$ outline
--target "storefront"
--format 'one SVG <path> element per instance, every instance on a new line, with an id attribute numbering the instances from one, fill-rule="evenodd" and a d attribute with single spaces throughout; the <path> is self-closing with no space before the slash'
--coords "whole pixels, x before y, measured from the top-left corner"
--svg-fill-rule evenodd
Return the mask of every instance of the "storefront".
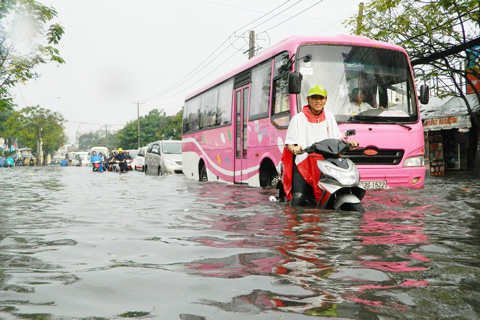
<path id="1" fill-rule="evenodd" d="M 445 99 L 432 98 L 430 104 L 421 106 L 421 110 L 425 135 L 425 159 L 430 175 L 444 175 L 446 171 L 467 170 L 473 165 L 477 141 L 476 128 L 472 128 L 472 123 L 465 102 L 460 98 L 454 97 L 450 97 Z M 480 112 L 480 107 L 475 95 L 468 95 L 468 101 L 474 112 Z"/>

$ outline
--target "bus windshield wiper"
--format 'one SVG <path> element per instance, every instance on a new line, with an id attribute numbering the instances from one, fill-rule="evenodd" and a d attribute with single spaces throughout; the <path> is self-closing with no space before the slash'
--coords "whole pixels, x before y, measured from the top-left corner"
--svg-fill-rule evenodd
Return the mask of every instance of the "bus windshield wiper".
<path id="1" fill-rule="evenodd" d="M 403 127 L 408 129 L 409 131 L 413 129 L 411 127 L 401 123 L 383 117 L 370 115 L 362 115 L 361 114 L 354 116 L 351 117 L 346 121 L 354 123 L 359 123 L 365 121 L 372 121 L 373 123 L 386 122 L 392 123 Z"/>

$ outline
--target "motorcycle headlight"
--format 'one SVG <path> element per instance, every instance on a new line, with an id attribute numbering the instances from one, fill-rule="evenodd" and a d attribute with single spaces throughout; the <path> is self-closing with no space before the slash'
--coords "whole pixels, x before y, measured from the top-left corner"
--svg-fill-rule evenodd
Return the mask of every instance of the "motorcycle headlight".
<path id="1" fill-rule="evenodd" d="M 424 165 L 424 157 L 422 156 L 414 156 L 416 157 L 411 157 L 406 159 L 404 162 L 403 167 L 423 167 Z"/>
<path id="2" fill-rule="evenodd" d="M 343 185 L 355 185 L 359 183 L 359 176 L 357 168 L 354 165 L 350 170 L 346 170 L 340 169 L 334 166 L 325 165 L 324 170 L 324 174 L 331 179 L 339 182 Z"/>

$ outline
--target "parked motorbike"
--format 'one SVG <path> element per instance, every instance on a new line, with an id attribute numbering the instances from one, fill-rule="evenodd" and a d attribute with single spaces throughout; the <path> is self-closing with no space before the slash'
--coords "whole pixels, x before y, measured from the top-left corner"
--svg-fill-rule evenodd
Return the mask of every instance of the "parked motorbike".
<path id="1" fill-rule="evenodd" d="M 322 155 L 315 161 L 320 172 L 318 187 L 321 192 L 319 201 L 313 200 L 319 208 L 347 211 L 354 211 L 362 213 L 364 212 L 361 202 L 365 194 L 365 190 L 360 184 L 360 178 L 359 173 L 353 161 L 348 158 L 341 157 L 342 154 L 348 150 L 351 146 L 347 139 L 356 133 L 354 129 L 346 131 L 344 140 L 334 139 L 326 139 L 315 143 L 303 150 L 310 155 Z"/>

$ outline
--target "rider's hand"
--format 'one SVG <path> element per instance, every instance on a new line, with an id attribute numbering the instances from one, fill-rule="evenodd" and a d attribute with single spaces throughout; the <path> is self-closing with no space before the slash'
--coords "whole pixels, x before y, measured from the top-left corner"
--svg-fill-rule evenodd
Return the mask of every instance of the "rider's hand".
<path id="1" fill-rule="evenodd" d="M 359 145 L 360 144 L 356 141 L 349 141 L 350 147 L 350 149 L 353 149 Z"/>
<path id="2" fill-rule="evenodd" d="M 296 154 L 301 153 L 303 149 L 302 146 L 293 146 L 290 151 L 294 154 Z"/>

